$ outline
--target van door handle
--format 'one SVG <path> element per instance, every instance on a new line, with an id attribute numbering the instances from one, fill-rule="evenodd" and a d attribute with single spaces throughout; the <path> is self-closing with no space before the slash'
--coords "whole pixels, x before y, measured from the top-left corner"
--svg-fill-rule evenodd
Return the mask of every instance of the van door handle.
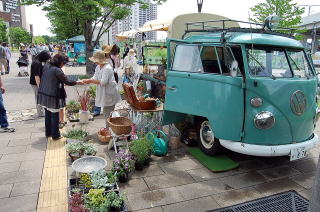
<path id="1" fill-rule="evenodd" d="M 177 89 L 174 87 L 168 87 L 168 91 L 169 90 L 175 91 Z"/>

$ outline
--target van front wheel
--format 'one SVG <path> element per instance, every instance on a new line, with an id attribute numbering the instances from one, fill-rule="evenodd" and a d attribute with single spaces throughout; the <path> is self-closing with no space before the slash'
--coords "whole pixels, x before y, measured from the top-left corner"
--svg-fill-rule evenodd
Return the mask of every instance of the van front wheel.
<path id="1" fill-rule="evenodd" d="M 220 144 L 219 139 L 214 136 L 214 132 L 208 120 L 206 119 L 202 119 L 197 123 L 198 143 L 202 151 L 206 154 L 211 156 L 215 155 L 219 152 L 220 146 Z"/>

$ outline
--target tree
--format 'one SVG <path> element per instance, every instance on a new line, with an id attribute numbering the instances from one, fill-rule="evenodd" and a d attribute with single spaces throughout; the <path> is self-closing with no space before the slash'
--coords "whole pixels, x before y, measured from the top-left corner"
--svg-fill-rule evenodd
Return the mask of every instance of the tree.
<path id="1" fill-rule="evenodd" d="M 20 45 L 21 44 L 26 44 L 31 42 L 31 36 L 29 32 L 28 32 L 24 29 L 20 27 L 10 27 L 9 30 L 9 36 L 12 44 L 15 44 L 18 48 Z"/>
<path id="2" fill-rule="evenodd" d="M 298 24 L 301 22 L 301 16 L 304 12 L 304 8 L 300 8 L 297 4 L 292 1 L 294 0 L 266 0 L 266 2 L 262 2 L 251 8 L 250 9 L 253 13 L 254 17 L 249 20 L 259 23 L 264 23 L 264 21 L 268 16 L 273 15 L 277 15 L 280 19 L 279 24 L 279 28 L 292 28 L 296 29 Z"/>
<path id="3" fill-rule="evenodd" d="M 45 40 L 45 43 L 57 43 L 61 41 L 55 36 L 44 35 L 42 36 Z"/>
<path id="4" fill-rule="evenodd" d="M 7 29 L 6 25 L 3 20 L 3 19 L 0 19 L 0 42 L 7 42 L 7 33 L 6 35 Z"/>
<path id="5" fill-rule="evenodd" d="M 42 44 L 46 43 L 46 41 L 43 36 L 34 36 L 33 39 L 33 43 L 38 44 Z"/>
<path id="6" fill-rule="evenodd" d="M 77 33 L 76 35 L 83 34 L 85 38 L 86 50 L 86 61 L 87 65 L 86 70 L 89 75 L 93 72 L 92 64 L 89 59 L 93 54 L 94 47 L 98 44 L 100 39 L 105 32 L 107 32 L 114 22 L 126 18 L 131 12 L 130 6 L 136 3 L 140 3 L 142 8 L 147 7 L 147 3 L 141 0 L 22 0 L 22 4 L 30 4 L 45 5 L 44 10 L 48 11 L 48 16 L 53 26 L 52 29 L 54 33 L 56 33 L 59 38 L 63 39 L 68 38 L 65 36 L 71 37 Z M 167 0 L 154 0 L 154 2 L 161 3 Z M 98 31 L 97 32 L 94 37 L 94 31 Z"/>

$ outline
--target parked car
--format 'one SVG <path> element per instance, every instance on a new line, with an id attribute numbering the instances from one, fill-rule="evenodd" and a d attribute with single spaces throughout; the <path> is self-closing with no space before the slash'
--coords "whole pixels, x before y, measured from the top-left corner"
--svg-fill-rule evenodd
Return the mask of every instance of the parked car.
<path id="1" fill-rule="evenodd" d="M 213 21 L 192 23 L 187 24 L 185 36 L 180 39 L 167 39 L 168 58 L 165 105 L 164 124 L 172 123 L 182 120 L 188 116 L 192 115 L 198 133 L 199 145 L 203 152 L 209 155 L 214 155 L 218 153 L 220 145 L 235 152 L 257 156 L 290 156 L 291 161 L 305 157 L 308 151 L 318 143 L 318 137 L 314 132 L 318 114 L 316 99 L 317 80 L 315 69 L 302 44 L 289 35 L 273 31 L 271 25 L 275 23 L 272 17 L 268 24 L 269 29 L 258 29 L 234 27 L 226 28 L 225 24 L 226 20 L 221 21 L 221 27 L 206 27 L 208 23 Z M 193 24 L 198 28 L 192 29 Z M 199 29 L 199 25 L 204 27 Z"/>

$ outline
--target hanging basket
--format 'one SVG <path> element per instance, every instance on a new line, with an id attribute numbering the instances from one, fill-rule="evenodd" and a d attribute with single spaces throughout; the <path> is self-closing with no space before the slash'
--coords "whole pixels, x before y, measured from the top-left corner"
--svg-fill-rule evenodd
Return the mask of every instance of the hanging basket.
<path id="1" fill-rule="evenodd" d="M 130 133 L 132 129 L 132 124 L 133 124 L 131 120 L 127 118 L 123 117 L 109 117 L 107 120 L 108 123 L 113 132 L 118 135 L 126 135 Z"/>

